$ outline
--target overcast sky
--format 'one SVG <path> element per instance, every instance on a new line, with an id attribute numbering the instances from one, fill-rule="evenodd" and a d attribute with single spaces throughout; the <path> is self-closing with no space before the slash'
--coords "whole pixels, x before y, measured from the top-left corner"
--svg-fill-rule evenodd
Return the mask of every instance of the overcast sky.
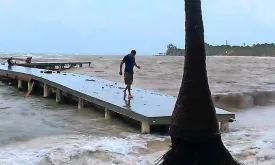
<path id="1" fill-rule="evenodd" d="M 184 47 L 184 0 L 0 0 L 0 18 L 1 22 L 0 31 L 0 52 L 18 52 L 57 53 L 78 53 L 101 54 L 126 54 L 132 49 L 136 49 L 138 54 L 153 54 L 165 51 L 167 44 L 172 43 L 180 47 Z M 206 42 L 213 44 L 224 44 L 227 39 L 229 44 L 250 44 L 257 43 L 274 42 L 275 38 L 275 12 L 274 8 L 275 4 L 275 0 L 202 0 Z"/>

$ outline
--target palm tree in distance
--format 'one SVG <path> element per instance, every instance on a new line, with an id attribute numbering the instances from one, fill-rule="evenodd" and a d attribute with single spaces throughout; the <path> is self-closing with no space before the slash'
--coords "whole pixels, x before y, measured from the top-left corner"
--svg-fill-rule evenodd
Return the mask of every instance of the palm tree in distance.
<path id="1" fill-rule="evenodd" d="M 186 17 L 185 28 L 186 33 L 185 42 L 185 48 L 186 52 L 185 57 L 184 72 L 182 82 L 172 116 L 172 121 L 170 129 L 170 133 L 172 145 L 170 149 L 161 159 L 157 164 L 168 165 L 240 165 L 231 155 L 222 142 L 217 121 L 215 108 L 211 97 L 211 93 L 209 88 L 206 67 L 206 57 L 204 41 L 204 31 L 201 7 L 201 0 L 185 0 L 185 19 Z"/>

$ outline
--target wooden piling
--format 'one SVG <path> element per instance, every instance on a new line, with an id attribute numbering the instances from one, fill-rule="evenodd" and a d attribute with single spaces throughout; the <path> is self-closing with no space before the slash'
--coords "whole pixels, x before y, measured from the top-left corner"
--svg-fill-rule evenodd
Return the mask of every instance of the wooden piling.
<path id="1" fill-rule="evenodd" d="M 229 130 L 229 122 L 221 122 L 220 125 L 220 132 L 228 132 Z"/>
<path id="2" fill-rule="evenodd" d="M 31 93 L 33 89 L 34 83 L 34 81 L 29 80 L 28 83 L 28 91 L 26 95 L 25 96 L 25 97 L 29 97 L 29 96 Z"/>
<path id="3" fill-rule="evenodd" d="M 83 99 L 79 97 L 78 102 L 78 109 L 82 109 L 84 106 Z"/>
<path id="4" fill-rule="evenodd" d="M 23 88 L 23 84 L 22 80 L 18 80 L 18 90 L 22 90 Z"/>
<path id="5" fill-rule="evenodd" d="M 44 94 L 43 94 L 45 98 L 49 97 L 50 93 L 49 86 L 48 84 L 44 83 Z"/>
<path id="6" fill-rule="evenodd" d="M 109 109 L 107 108 L 105 108 L 105 119 L 111 119 L 112 117 L 111 118 L 111 113 Z"/>
<path id="7" fill-rule="evenodd" d="M 29 79 L 28 84 L 28 91 L 30 91 L 32 87 L 32 83 Z"/>
<path id="8" fill-rule="evenodd" d="M 142 134 L 146 134 L 150 133 L 150 125 L 146 122 L 142 122 L 141 125 L 141 132 Z"/>
<path id="9" fill-rule="evenodd" d="M 57 103 L 61 103 L 62 99 L 61 90 L 60 89 L 56 89 L 56 101 Z"/>

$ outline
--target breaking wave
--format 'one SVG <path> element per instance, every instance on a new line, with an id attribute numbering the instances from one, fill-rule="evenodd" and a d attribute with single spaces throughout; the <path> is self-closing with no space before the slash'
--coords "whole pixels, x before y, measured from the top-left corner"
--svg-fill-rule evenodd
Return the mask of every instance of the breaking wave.
<path id="1" fill-rule="evenodd" d="M 252 108 L 256 106 L 262 106 L 271 105 L 275 103 L 275 91 L 273 90 L 268 90 L 264 91 L 255 91 L 239 93 L 222 93 L 214 94 L 212 97 L 214 102 L 217 107 L 228 110 Z"/>
<path id="2" fill-rule="evenodd" d="M 123 132 L 115 137 L 101 137 L 89 135 L 66 135 L 50 136 L 35 138 L 28 141 L 23 141 L 0 147 L 0 164 L 11 165 L 152 165 L 157 158 L 164 154 L 170 143 L 169 136 L 149 135 L 144 135 L 140 134 Z M 275 122 L 274 118 L 275 112 L 273 107 L 258 107 L 248 111 L 238 112 L 236 113 L 238 120 L 232 124 L 230 132 L 222 134 L 223 141 L 232 154 L 241 162 L 247 165 L 271 165 L 275 164 Z"/>
<path id="3" fill-rule="evenodd" d="M 43 137 L 31 140 L 27 142 L 2 147 L 0 151 L 0 164 L 11 165 L 66 165 L 70 164 L 75 165 L 82 165 L 86 164 L 93 165 L 110 165 L 114 164 L 129 165 L 129 164 L 136 165 L 141 164 L 143 165 L 152 164 L 164 151 L 153 152 L 147 149 L 147 141 L 163 141 L 167 138 L 155 137 L 150 135 L 142 136 L 135 134 L 130 134 L 126 133 L 120 137 L 103 137 L 101 138 L 89 136 L 69 135 L 59 136 Z M 144 153 L 144 157 L 141 153 Z"/>

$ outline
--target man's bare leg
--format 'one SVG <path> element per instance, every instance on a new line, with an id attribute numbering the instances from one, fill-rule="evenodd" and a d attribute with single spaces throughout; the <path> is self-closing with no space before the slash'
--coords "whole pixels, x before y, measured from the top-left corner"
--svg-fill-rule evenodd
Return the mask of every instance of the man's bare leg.
<path id="1" fill-rule="evenodd" d="M 128 88 L 128 84 L 124 90 L 123 89 L 124 95 L 125 97 L 126 95 L 126 91 Z"/>
<path id="2" fill-rule="evenodd" d="M 131 85 L 128 85 L 128 88 L 129 98 L 133 98 L 133 96 L 131 94 Z"/>

